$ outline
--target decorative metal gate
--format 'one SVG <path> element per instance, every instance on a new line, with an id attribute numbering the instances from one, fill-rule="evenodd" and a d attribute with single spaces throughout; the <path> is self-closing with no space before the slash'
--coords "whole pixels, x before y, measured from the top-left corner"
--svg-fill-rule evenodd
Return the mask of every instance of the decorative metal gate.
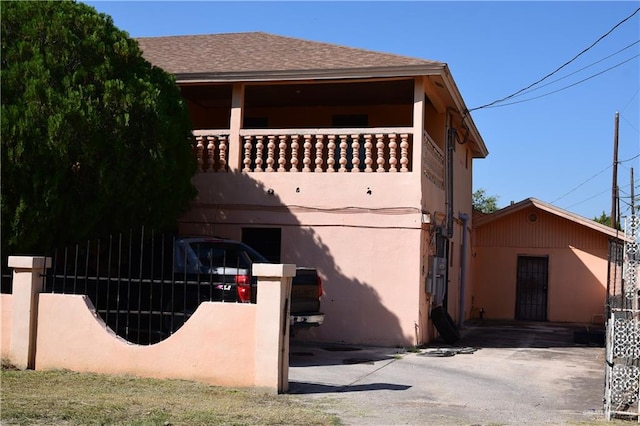
<path id="1" fill-rule="evenodd" d="M 617 417 L 634 417 L 640 421 L 640 313 L 638 285 L 640 238 L 639 234 L 640 216 L 633 215 L 626 219 L 624 241 L 621 246 L 619 241 L 611 240 L 610 247 L 607 308 L 608 312 L 606 350 L 606 370 L 604 408 L 607 420 Z"/>

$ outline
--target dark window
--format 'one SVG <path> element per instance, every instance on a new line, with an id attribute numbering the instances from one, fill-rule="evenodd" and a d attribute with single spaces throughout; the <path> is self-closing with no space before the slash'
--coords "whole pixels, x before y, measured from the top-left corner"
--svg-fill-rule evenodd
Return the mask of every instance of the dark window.
<path id="1" fill-rule="evenodd" d="M 342 127 L 346 128 L 357 127 L 368 127 L 368 114 L 346 114 L 342 115 L 332 115 L 332 127 Z"/>
<path id="2" fill-rule="evenodd" d="M 242 228 L 242 242 L 250 246 L 265 257 L 271 262 L 280 263 L 281 259 L 281 228 Z"/>
<path id="3" fill-rule="evenodd" d="M 268 117 L 244 117 L 243 124 L 243 128 L 248 129 L 257 129 L 268 128 Z"/>

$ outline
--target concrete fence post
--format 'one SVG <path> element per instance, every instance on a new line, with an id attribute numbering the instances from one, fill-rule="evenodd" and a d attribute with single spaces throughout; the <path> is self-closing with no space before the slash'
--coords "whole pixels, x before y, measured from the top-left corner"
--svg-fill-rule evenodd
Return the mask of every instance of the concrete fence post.
<path id="1" fill-rule="evenodd" d="M 51 258 L 47 257 L 19 256 L 9 256 L 8 267 L 13 268 L 11 334 L 9 357 L 12 364 L 21 369 L 35 369 L 35 359 L 38 306 L 38 295 L 42 291 L 45 271 L 51 267 Z"/>
<path id="2" fill-rule="evenodd" d="M 256 363 L 255 367 L 256 376 L 255 380 L 256 386 L 282 394 L 288 390 L 289 354 L 289 330 L 290 300 L 292 279 L 296 273 L 296 265 L 290 264 L 253 264 L 253 273 L 257 278 L 258 291 L 257 297 L 256 334 Z"/>

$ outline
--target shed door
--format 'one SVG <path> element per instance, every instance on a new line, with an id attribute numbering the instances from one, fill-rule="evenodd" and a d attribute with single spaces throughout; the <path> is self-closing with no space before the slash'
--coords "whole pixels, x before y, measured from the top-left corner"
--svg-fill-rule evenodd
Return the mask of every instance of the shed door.
<path id="1" fill-rule="evenodd" d="M 547 315 L 548 272 L 548 257 L 540 257 L 518 256 L 517 275 L 516 304 L 516 320 L 541 321 L 547 321 Z"/>

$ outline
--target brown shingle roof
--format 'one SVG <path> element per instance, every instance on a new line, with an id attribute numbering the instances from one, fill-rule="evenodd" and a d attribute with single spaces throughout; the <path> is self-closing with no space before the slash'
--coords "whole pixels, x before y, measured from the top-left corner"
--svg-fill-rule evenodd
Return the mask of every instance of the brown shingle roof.
<path id="1" fill-rule="evenodd" d="M 278 71 L 316 71 L 376 68 L 431 67 L 441 68 L 444 64 L 439 62 L 330 44 L 274 35 L 260 32 L 137 38 L 144 57 L 151 63 L 177 75 L 202 74 L 212 75 L 236 74 Z"/>

